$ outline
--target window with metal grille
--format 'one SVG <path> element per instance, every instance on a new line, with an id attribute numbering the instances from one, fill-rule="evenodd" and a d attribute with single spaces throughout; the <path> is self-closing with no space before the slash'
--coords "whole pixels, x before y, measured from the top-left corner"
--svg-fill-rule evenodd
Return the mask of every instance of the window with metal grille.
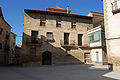
<path id="1" fill-rule="evenodd" d="M 47 41 L 54 41 L 53 32 L 47 32 Z"/>
<path id="2" fill-rule="evenodd" d="M 61 27 L 61 22 L 62 21 L 58 20 L 56 22 L 56 27 Z"/>
<path id="3" fill-rule="evenodd" d="M 42 17 L 40 20 L 40 26 L 45 26 L 46 24 L 46 19 Z"/>
<path id="4" fill-rule="evenodd" d="M 72 22 L 71 24 L 71 28 L 74 29 L 76 28 L 76 22 Z"/>

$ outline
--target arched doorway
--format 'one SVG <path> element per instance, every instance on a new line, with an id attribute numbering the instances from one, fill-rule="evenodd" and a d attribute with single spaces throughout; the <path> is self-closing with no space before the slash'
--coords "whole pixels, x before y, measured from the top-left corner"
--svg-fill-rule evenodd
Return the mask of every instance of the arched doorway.
<path id="1" fill-rule="evenodd" d="M 42 65 L 51 65 L 51 57 L 52 59 L 51 55 L 53 55 L 48 51 L 47 51 L 43 53 L 42 56 Z"/>

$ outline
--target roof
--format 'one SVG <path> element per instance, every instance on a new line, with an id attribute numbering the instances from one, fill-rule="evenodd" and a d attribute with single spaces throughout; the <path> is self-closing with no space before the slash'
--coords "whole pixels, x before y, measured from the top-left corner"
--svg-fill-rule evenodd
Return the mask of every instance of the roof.
<path id="1" fill-rule="evenodd" d="M 11 32 L 11 34 L 14 34 L 12 35 L 17 36 L 15 33 Z"/>
<path id="2" fill-rule="evenodd" d="M 105 13 L 96 12 L 90 11 L 90 13 L 99 14 L 105 15 L 103 14 Z"/>
<path id="3" fill-rule="evenodd" d="M 56 9 L 65 10 L 61 8 L 57 6 L 52 9 Z"/>
<path id="4" fill-rule="evenodd" d="M 7 25 L 11 28 L 12 28 L 5 20 L 3 16 L 3 14 L 1 8 L 0 9 L 0 16 Z"/>
<path id="5" fill-rule="evenodd" d="M 41 14 L 52 15 L 56 15 L 68 17 L 73 17 L 85 19 L 91 20 L 93 17 L 81 15 L 73 14 L 61 13 L 48 11 L 36 10 L 28 9 L 24 9 L 25 13 L 32 13 Z M 59 7 L 54 7 L 57 8 Z M 62 10 L 62 9 L 61 8 L 61 10 Z"/>
<path id="6" fill-rule="evenodd" d="M 91 11 L 87 14 L 89 15 L 89 14 L 102 16 L 104 17 L 104 13 L 96 12 Z"/>
<path id="7" fill-rule="evenodd" d="M 16 44 L 16 48 L 22 49 L 21 48 L 22 46 L 18 44 Z"/>
<path id="8" fill-rule="evenodd" d="M 65 10 L 57 6 L 53 8 L 47 8 L 46 10 L 51 12 L 64 13 L 70 13 L 72 11 L 70 10 Z"/>

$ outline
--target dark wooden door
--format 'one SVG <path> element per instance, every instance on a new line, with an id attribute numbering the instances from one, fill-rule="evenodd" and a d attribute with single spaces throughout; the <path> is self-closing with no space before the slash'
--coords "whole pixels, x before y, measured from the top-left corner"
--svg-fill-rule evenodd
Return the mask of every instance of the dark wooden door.
<path id="1" fill-rule="evenodd" d="M 64 33 L 64 44 L 67 45 L 69 44 L 69 33 Z"/>
<path id="2" fill-rule="evenodd" d="M 82 46 L 82 38 L 83 34 L 78 34 L 78 45 L 81 46 Z"/>
<path id="3" fill-rule="evenodd" d="M 43 53 L 42 56 L 42 65 L 51 65 L 51 53 L 47 51 Z"/>

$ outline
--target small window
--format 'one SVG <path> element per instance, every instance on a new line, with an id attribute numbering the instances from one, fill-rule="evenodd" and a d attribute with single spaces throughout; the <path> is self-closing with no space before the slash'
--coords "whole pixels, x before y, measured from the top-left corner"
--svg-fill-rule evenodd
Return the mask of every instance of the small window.
<path id="1" fill-rule="evenodd" d="M 41 18 L 40 21 L 40 26 L 45 26 L 46 24 L 46 19 L 45 18 Z"/>
<path id="2" fill-rule="evenodd" d="M 53 32 L 47 32 L 47 41 L 54 41 L 53 34 Z"/>
<path id="3" fill-rule="evenodd" d="M 113 15 L 114 14 L 119 13 L 120 11 L 120 0 L 115 0 L 112 4 L 111 2 L 112 8 Z"/>
<path id="4" fill-rule="evenodd" d="M 13 42 L 13 46 L 15 46 L 15 42 Z"/>
<path id="5" fill-rule="evenodd" d="M 6 33 L 6 39 L 9 39 L 9 34 L 7 30 Z"/>
<path id="6" fill-rule="evenodd" d="M 14 39 L 17 37 L 13 36 Z"/>
<path id="7" fill-rule="evenodd" d="M 72 22 L 71 24 L 71 28 L 74 29 L 76 28 L 76 22 Z"/>
<path id="8" fill-rule="evenodd" d="M 2 44 L 0 42 L 0 49 L 2 49 Z"/>
<path id="9" fill-rule="evenodd" d="M 0 34 L 2 34 L 3 30 L 4 29 L 0 28 Z"/>
<path id="10" fill-rule="evenodd" d="M 90 53 L 85 53 L 84 56 L 84 58 L 90 58 Z"/>
<path id="11" fill-rule="evenodd" d="M 30 56 L 36 56 L 36 48 L 30 48 Z"/>
<path id="12" fill-rule="evenodd" d="M 58 20 L 56 22 L 56 27 L 61 27 L 61 22 L 62 21 Z"/>

